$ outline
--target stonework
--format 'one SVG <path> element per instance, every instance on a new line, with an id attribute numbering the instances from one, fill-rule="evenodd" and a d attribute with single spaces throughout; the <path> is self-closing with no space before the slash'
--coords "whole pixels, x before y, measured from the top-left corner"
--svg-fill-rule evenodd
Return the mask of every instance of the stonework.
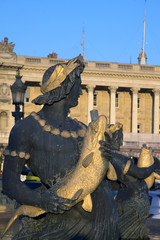
<path id="1" fill-rule="evenodd" d="M 159 139 L 159 132 L 160 118 L 159 105 L 160 73 L 160 66 L 156 66 L 135 64 L 130 64 L 90 61 L 85 62 L 86 67 L 82 75 L 82 84 L 83 94 L 79 100 L 79 104 L 76 108 L 71 110 L 71 117 L 76 118 L 86 124 L 90 121 L 89 111 L 96 108 L 101 116 L 101 114 L 107 115 L 108 123 L 120 122 L 123 124 L 124 138 L 124 146 L 121 148 L 126 148 L 129 134 L 135 135 L 133 142 L 137 143 L 138 140 L 137 149 L 139 149 L 144 141 L 149 143 L 153 141 L 153 135 L 155 139 Z M 28 89 L 25 97 L 24 114 L 25 117 L 33 111 L 39 111 L 41 107 L 34 105 L 31 101 L 40 94 L 40 86 L 43 74 L 47 68 L 55 64 L 68 61 L 65 59 L 32 57 L 26 56 L 19 56 L 13 53 L 13 45 L 6 40 L 0 43 L 0 113 L 4 110 L 7 114 L 8 128 L 4 130 L 0 125 L 0 143 L 7 144 L 9 133 L 14 124 L 14 120 L 11 113 L 15 109 L 12 105 L 11 94 L 9 86 L 13 84 L 18 67 L 24 66 L 20 71 L 22 77 L 22 81 L 26 84 Z M 158 142 L 154 144 L 156 154 L 159 154 L 158 149 L 160 145 Z M 147 140 L 144 138 L 139 139 L 138 135 L 147 134 Z M 94 99 L 94 94 L 96 94 L 96 99 Z"/>

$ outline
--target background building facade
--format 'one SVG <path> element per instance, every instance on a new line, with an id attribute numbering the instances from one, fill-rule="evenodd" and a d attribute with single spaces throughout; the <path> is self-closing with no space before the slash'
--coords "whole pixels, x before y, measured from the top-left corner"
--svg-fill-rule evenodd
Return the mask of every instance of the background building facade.
<path id="1" fill-rule="evenodd" d="M 124 154 L 138 156 L 142 144 L 145 143 L 152 147 L 155 156 L 160 157 L 160 110 L 160 66 L 154 66 L 143 64 L 129 64 L 91 61 L 85 61 L 85 69 L 82 75 L 82 84 L 83 94 L 79 100 L 79 105 L 75 108 L 71 109 L 71 117 L 76 118 L 86 124 L 90 123 L 90 110 L 97 109 L 100 115 L 106 115 L 109 123 L 121 122 L 123 125 L 124 139 L 124 143 L 121 150 Z M 14 111 L 14 107 L 12 104 L 12 98 L 10 89 L 10 85 L 14 84 L 17 68 L 22 67 L 19 73 L 23 76 L 22 81 L 26 84 L 27 88 L 25 96 L 25 103 L 24 107 L 25 117 L 33 111 L 38 111 L 42 107 L 34 105 L 31 101 L 36 97 L 41 94 L 40 90 L 40 86 L 43 75 L 47 68 L 55 64 L 68 61 L 65 59 L 58 59 L 56 54 L 49 54 L 47 58 L 20 56 L 13 52 L 14 44 L 8 43 L 8 39 L 6 37 L 0 44 L 0 143 L 7 145 L 8 141 L 9 133 L 14 124 L 14 120 L 12 116 L 12 111 Z"/>

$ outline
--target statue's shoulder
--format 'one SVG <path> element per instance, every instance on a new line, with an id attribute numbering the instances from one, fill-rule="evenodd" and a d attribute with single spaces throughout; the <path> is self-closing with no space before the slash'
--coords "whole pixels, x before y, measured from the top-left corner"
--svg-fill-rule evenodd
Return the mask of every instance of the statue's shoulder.
<path id="1" fill-rule="evenodd" d="M 16 123 L 13 127 L 11 131 L 12 134 L 20 135 L 22 132 L 23 134 L 30 131 L 33 131 L 36 124 L 36 122 L 32 116 L 32 114 L 29 115 L 23 119 L 16 122 Z"/>
<path id="2" fill-rule="evenodd" d="M 23 152 L 27 153 L 29 152 L 28 148 L 30 144 L 32 139 L 33 139 L 33 136 L 37 130 L 34 124 L 34 120 L 30 115 L 25 118 L 16 122 L 16 123 L 13 127 L 10 133 L 9 139 L 8 150 L 13 151 L 19 152 Z"/>

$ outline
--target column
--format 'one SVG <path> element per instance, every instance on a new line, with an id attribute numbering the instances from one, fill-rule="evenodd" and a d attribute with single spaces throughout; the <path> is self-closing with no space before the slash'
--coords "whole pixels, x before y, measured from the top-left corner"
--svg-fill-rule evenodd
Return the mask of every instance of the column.
<path id="1" fill-rule="evenodd" d="M 138 91 L 141 89 L 139 88 L 131 88 L 132 96 L 132 108 L 131 121 L 131 125 L 132 133 L 137 133 L 137 103 Z"/>
<path id="2" fill-rule="evenodd" d="M 93 94 L 95 86 L 96 85 L 87 85 L 88 93 L 88 123 L 91 122 L 90 111 L 93 110 Z"/>
<path id="3" fill-rule="evenodd" d="M 160 89 L 153 89 L 152 92 L 154 93 L 154 97 L 153 112 L 153 133 L 155 134 L 159 134 L 159 99 Z"/>
<path id="4" fill-rule="evenodd" d="M 115 124 L 116 119 L 115 108 L 115 96 L 117 88 L 118 87 L 112 86 L 111 85 L 108 89 L 110 90 L 110 124 Z"/>

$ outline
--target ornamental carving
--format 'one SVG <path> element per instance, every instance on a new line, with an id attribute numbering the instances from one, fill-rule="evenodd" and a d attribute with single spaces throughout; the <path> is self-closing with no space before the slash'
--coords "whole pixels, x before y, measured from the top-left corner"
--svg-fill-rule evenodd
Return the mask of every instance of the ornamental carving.
<path id="1" fill-rule="evenodd" d="M 157 88 L 153 89 L 152 91 L 154 94 L 155 95 L 159 95 L 160 93 L 160 89 L 155 89 Z"/>
<path id="2" fill-rule="evenodd" d="M 0 102 L 7 103 L 7 102 L 10 103 L 11 102 L 10 93 L 10 89 L 8 85 L 9 84 L 4 83 L 0 85 Z"/>
<path id="3" fill-rule="evenodd" d="M 138 91 L 140 91 L 140 88 L 133 87 L 132 89 L 131 87 L 131 92 L 134 94 L 138 94 Z"/>
<path id="4" fill-rule="evenodd" d="M 109 89 L 111 93 L 115 93 L 118 87 L 114 86 L 109 86 L 108 89 Z"/>
<path id="5" fill-rule="evenodd" d="M 11 43 L 13 42 L 8 43 L 8 39 L 9 38 L 5 37 L 3 42 L 3 39 L 0 43 L 0 52 L 14 53 L 13 52 L 13 51 L 15 44 Z"/>

